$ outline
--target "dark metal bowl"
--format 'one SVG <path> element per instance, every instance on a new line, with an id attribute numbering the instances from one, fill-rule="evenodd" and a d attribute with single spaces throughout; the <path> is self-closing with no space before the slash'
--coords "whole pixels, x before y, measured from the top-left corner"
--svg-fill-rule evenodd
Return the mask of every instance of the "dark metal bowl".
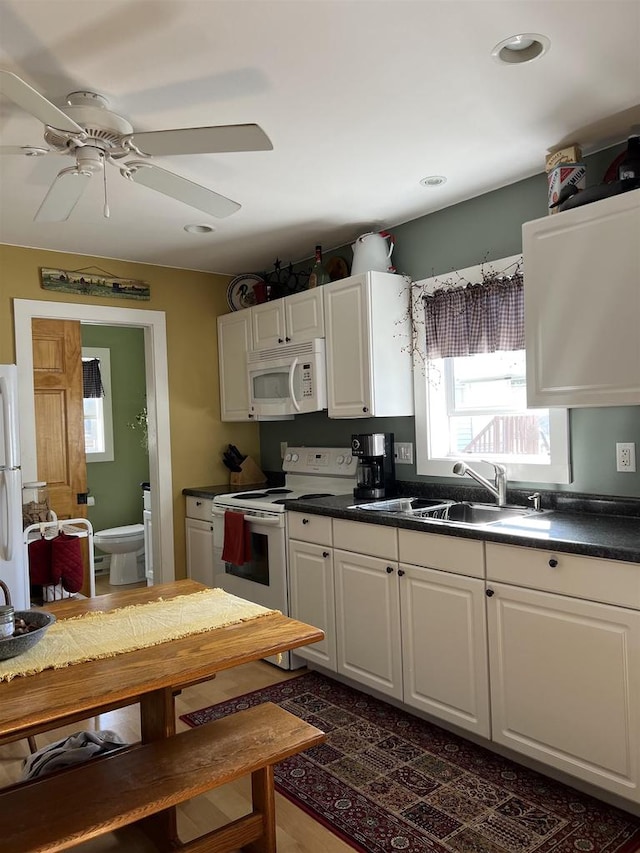
<path id="1" fill-rule="evenodd" d="M 25 634 L 0 639 L 0 660 L 5 660 L 22 654 L 37 644 L 44 635 L 49 626 L 55 622 L 56 618 L 53 614 L 40 610 L 15 611 L 15 620 L 20 618 L 30 625 L 37 625 L 38 627 Z"/>

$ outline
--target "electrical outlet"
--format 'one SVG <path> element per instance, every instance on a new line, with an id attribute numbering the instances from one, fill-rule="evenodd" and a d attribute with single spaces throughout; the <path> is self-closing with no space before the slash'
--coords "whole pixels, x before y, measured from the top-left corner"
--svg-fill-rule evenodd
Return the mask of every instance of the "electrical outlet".
<path id="1" fill-rule="evenodd" d="M 281 443 L 280 441 L 280 451 L 281 459 L 285 459 L 284 458 L 286 454 L 287 448 L 288 445 L 286 441 L 282 441 Z"/>
<path id="2" fill-rule="evenodd" d="M 410 442 L 394 442 L 394 456 L 396 464 L 413 464 L 414 460 L 413 449 L 413 444 Z"/>
<path id="3" fill-rule="evenodd" d="M 616 443 L 616 470 L 619 472 L 636 472 L 636 463 L 635 442 L 627 442 L 625 443 Z"/>

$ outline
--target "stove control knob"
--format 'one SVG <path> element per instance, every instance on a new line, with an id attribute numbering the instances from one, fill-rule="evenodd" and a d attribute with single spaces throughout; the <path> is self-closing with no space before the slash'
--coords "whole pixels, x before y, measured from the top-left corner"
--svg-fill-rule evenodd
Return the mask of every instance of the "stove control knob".
<path id="1" fill-rule="evenodd" d="M 347 465 L 350 465 L 352 462 L 352 456 L 350 455 L 348 456 L 347 456 L 345 461 Z"/>
<path id="2" fill-rule="evenodd" d="M 339 465 L 343 464 L 345 460 L 345 458 L 343 455 L 339 455 L 336 459 L 336 463 Z"/>
<path id="3" fill-rule="evenodd" d="M 287 462 L 291 461 L 292 457 L 291 453 L 286 453 L 284 460 Z"/>
<path id="4" fill-rule="evenodd" d="M 291 458 L 293 462 L 297 462 L 299 459 L 299 454 L 295 453 L 293 453 Z"/>

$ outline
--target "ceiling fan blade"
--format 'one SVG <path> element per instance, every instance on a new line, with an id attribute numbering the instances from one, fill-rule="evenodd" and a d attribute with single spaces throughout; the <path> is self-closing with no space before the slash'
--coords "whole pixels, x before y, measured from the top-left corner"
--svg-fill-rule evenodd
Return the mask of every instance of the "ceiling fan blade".
<path id="1" fill-rule="evenodd" d="M 126 164 L 125 175 L 135 182 L 162 193 L 199 210 L 218 218 L 224 218 L 234 213 L 241 208 L 240 204 L 225 197 L 187 179 L 147 162 L 131 161 Z"/>
<path id="2" fill-rule="evenodd" d="M 41 148 L 36 146 L 16 146 L 14 145 L 10 146 L 0 146 L 0 155 L 6 155 L 8 154 L 30 156 L 41 156 L 50 153 L 48 149 Z"/>
<path id="3" fill-rule="evenodd" d="M 80 171 L 74 166 L 61 171 L 55 179 L 35 216 L 34 220 L 39 222 L 46 221 L 52 222 L 63 221 L 67 219 L 84 191 L 91 177 L 90 172 Z"/>
<path id="4" fill-rule="evenodd" d="M 0 68 L 0 91 L 16 104 L 45 124 L 57 129 L 69 132 L 85 134 L 83 129 L 67 115 L 15 74 Z"/>
<path id="5" fill-rule="evenodd" d="M 134 133 L 133 142 L 140 151 L 151 156 L 160 155 L 193 154 L 249 151 L 272 150 L 273 146 L 267 135 L 256 123 L 195 128 L 188 128 Z"/>

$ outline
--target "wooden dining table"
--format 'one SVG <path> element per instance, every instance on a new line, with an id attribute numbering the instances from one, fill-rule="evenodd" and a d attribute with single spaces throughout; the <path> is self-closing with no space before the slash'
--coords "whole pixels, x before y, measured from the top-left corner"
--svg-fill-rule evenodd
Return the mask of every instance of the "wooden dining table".
<path id="1" fill-rule="evenodd" d="M 218 672 L 321 640 L 325 637 L 321 630 L 276 612 L 270 612 L 257 618 L 206 631 L 111 657 L 83 662 L 58 669 L 48 669 L 0 683 L 0 744 L 48 731 L 128 705 L 140 703 L 141 742 L 145 743 L 172 736 L 176 730 L 174 695 L 191 684 L 212 679 Z M 173 583 L 121 591 L 86 599 L 70 599 L 47 606 L 59 621 L 94 611 L 106 611 L 197 592 L 207 588 L 191 580 L 180 580 Z M 175 835 L 175 812 L 164 813 L 164 830 Z"/>

